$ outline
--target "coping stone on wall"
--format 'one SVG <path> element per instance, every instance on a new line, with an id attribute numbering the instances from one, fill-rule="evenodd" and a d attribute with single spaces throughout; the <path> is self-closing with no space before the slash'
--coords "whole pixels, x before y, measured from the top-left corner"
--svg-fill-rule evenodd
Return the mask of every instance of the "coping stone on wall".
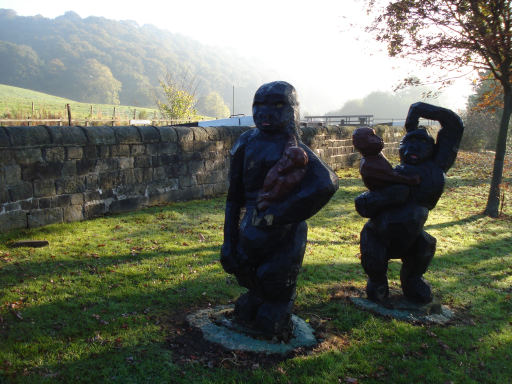
<path id="1" fill-rule="evenodd" d="M 178 137 L 178 141 L 181 142 L 189 142 L 194 140 L 193 131 L 189 128 L 191 127 L 174 127 Z"/>
<path id="2" fill-rule="evenodd" d="M 88 143 L 94 145 L 107 145 L 116 144 L 116 140 L 113 128 L 106 126 L 95 126 L 93 127 L 81 127 L 84 131 L 88 139 Z"/>
<path id="3" fill-rule="evenodd" d="M 6 132 L 5 129 L 6 128 L 0 127 L 0 147 L 9 147 L 10 145 L 9 137 Z"/>
<path id="4" fill-rule="evenodd" d="M 144 143 L 151 143 L 158 142 L 161 140 L 159 131 L 157 127 L 151 126 L 136 126 L 139 131 L 141 135 L 142 141 Z"/>
<path id="5" fill-rule="evenodd" d="M 134 126 L 124 126 L 120 127 L 113 127 L 118 144 L 141 144 L 141 136 L 139 130 Z"/>
<path id="6" fill-rule="evenodd" d="M 158 127 L 159 132 L 160 130 L 160 135 L 162 142 L 176 142 L 178 141 L 178 137 L 176 132 L 174 128 L 170 126 L 165 126 L 161 127 Z"/>
<path id="7" fill-rule="evenodd" d="M 15 147 L 26 147 L 41 146 L 51 144 L 50 136 L 48 132 L 44 126 L 15 126 L 11 127 L 5 127 L 6 130 L 11 140 L 12 145 Z"/>
<path id="8" fill-rule="evenodd" d="M 55 145 L 69 145 L 82 146 L 87 144 L 87 138 L 82 128 L 77 126 L 45 126 L 50 135 L 52 143 Z"/>

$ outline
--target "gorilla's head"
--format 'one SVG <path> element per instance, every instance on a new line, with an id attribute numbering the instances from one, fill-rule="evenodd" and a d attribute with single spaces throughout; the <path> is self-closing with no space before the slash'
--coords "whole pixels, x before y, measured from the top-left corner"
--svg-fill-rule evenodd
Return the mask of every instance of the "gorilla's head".
<path id="1" fill-rule="evenodd" d="M 429 159 L 433 156 L 434 144 L 435 144 L 434 140 L 425 129 L 420 128 L 409 132 L 403 137 L 400 143 L 399 150 L 400 159 L 402 163 L 414 165 L 419 164 Z"/>
<path id="2" fill-rule="evenodd" d="M 263 84 L 255 93 L 252 110 L 253 110 L 253 118 L 256 125 L 260 130 L 268 132 L 288 132 L 296 136 L 300 118 L 297 98 L 295 88 L 287 82 L 281 81 L 276 81 L 269 83 Z"/>
<path id="3" fill-rule="evenodd" d="M 372 128 L 362 127 L 354 130 L 352 137 L 352 141 L 354 146 L 361 154 L 365 156 L 376 155 L 381 152 L 384 146 L 384 143 L 381 137 L 378 136 Z"/>

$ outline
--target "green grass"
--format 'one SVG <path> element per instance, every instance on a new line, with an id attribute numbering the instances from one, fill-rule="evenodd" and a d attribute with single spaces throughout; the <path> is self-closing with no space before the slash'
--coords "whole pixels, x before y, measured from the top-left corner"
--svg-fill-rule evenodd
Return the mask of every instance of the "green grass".
<path id="1" fill-rule="evenodd" d="M 364 289 L 365 277 L 358 259 L 359 233 L 365 221 L 354 212 L 353 198 L 364 189 L 356 169 L 341 170 L 341 187 L 330 203 L 309 222 L 309 241 L 299 282 L 295 312 L 313 324 L 323 324 L 327 335 L 325 341 L 308 354 L 252 369 L 230 368 L 209 368 L 200 364 L 175 364 L 167 342 L 169 326 L 165 321 L 192 309 L 227 303 L 243 291 L 226 276 L 218 262 L 222 233 L 224 199 L 181 203 L 88 221 L 13 232 L 0 236 L 0 382 L 38 383 L 42 382 L 129 383 L 344 383 L 356 380 L 360 383 L 509 383 L 512 376 L 512 195 L 507 190 L 502 218 L 492 219 L 481 215 L 486 201 L 491 157 L 462 153 L 449 178 L 445 192 L 426 224 L 426 229 L 439 240 L 437 253 L 426 275 L 437 297 L 456 311 L 458 319 L 450 326 L 420 326 L 379 317 L 357 309 L 346 300 L 347 295 Z M 51 246 L 38 249 L 8 249 L 5 244 L 16 239 L 48 239 Z M 400 261 L 391 261 L 389 274 L 393 291 L 398 289 Z M 506 165 L 506 182 L 511 183 L 510 157 Z"/>
<path id="2" fill-rule="evenodd" d="M 92 115 L 94 119 L 107 119 L 112 117 L 113 113 L 113 108 L 116 107 L 116 116 L 128 119 L 132 118 L 135 109 L 137 118 L 142 111 L 148 119 L 153 118 L 155 111 L 159 117 L 158 109 L 129 106 L 124 106 L 116 105 L 83 103 L 26 89 L 0 84 L 0 118 L 26 118 L 32 116 L 32 102 L 34 102 L 34 116 L 38 118 L 59 118 L 67 116 L 66 108 L 66 104 L 70 104 L 73 119 L 84 119 L 90 116 L 90 107 L 93 106 L 93 113 Z"/>

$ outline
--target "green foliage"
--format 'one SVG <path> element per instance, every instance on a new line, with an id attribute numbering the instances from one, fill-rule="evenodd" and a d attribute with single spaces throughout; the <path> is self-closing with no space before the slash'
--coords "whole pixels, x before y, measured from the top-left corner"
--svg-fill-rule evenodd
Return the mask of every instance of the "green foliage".
<path id="1" fill-rule="evenodd" d="M 230 111 L 228 107 L 225 103 L 221 95 L 217 92 L 211 92 L 206 96 L 198 98 L 197 108 L 200 113 L 204 115 L 213 117 L 218 118 L 224 118 L 230 116 Z"/>
<path id="2" fill-rule="evenodd" d="M 96 17 L 81 18 L 76 13 L 70 12 L 54 19 L 48 19 L 40 16 L 30 17 L 17 16 L 13 11 L 0 9 L 0 55 L 2 59 L 2 69 L 0 73 L 0 83 L 23 87 L 80 101 L 143 106 L 155 106 L 158 99 L 164 97 L 159 81 L 167 73 L 181 73 L 188 70 L 197 78 L 199 85 L 198 94 L 205 95 L 213 91 L 217 92 L 226 100 L 230 100 L 232 85 L 237 86 L 237 104 L 247 109 L 238 112 L 249 113 L 254 92 L 262 82 L 261 70 L 248 61 L 217 48 L 207 47 L 189 38 L 147 25 L 141 26 L 129 21 L 117 21 Z"/>
<path id="3" fill-rule="evenodd" d="M 340 170 L 340 188 L 328 205 L 309 221 L 308 245 L 298 283 L 298 295 L 295 312 L 315 326 L 324 341 L 312 351 L 283 361 L 244 367 L 237 365 L 247 354 L 235 352 L 219 366 L 208 366 L 208 358 L 196 354 L 179 364 L 179 354 L 168 345 L 183 336 L 175 321 L 192 310 L 228 303 L 244 291 L 224 273 L 218 261 L 222 235 L 224 199 L 180 203 L 87 221 L 11 232 L 0 237 L 0 382 L 15 383 L 295 383 L 438 383 L 508 383 L 512 374 L 512 300 L 511 296 L 512 274 L 511 204 L 506 204 L 501 219 L 493 220 L 480 214 L 484 203 L 492 156 L 462 152 L 450 172 L 445 192 L 429 217 L 425 229 L 438 239 L 436 255 L 426 275 L 440 301 L 456 311 L 456 321 L 448 326 L 420 326 L 379 317 L 357 309 L 346 298 L 361 294 L 367 281 L 359 260 L 359 233 L 365 221 L 354 212 L 353 199 L 364 190 L 357 168 Z M 37 249 L 7 248 L 8 242 L 21 239 L 48 239 L 50 246 Z M 397 293 L 401 262 L 390 262 L 389 273 L 392 293 Z M 507 158 L 506 181 L 512 181 L 510 158 Z"/>
<path id="4" fill-rule="evenodd" d="M 166 99 L 166 103 L 158 101 L 157 103 L 161 113 L 166 118 L 179 120 L 180 119 L 191 119 L 197 115 L 195 108 L 196 103 L 195 92 L 197 87 L 195 79 L 190 77 L 188 72 L 178 78 L 170 74 L 167 74 L 165 79 L 160 82 L 162 88 Z"/>

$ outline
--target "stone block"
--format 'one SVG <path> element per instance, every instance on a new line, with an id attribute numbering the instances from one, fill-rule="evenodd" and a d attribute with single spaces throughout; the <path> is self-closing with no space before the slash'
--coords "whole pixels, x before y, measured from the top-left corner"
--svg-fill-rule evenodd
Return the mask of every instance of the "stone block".
<path id="1" fill-rule="evenodd" d="M 163 154 L 175 155 L 178 151 L 178 147 L 177 143 L 173 142 L 164 142 L 162 143 L 158 143 L 158 147 L 157 149 L 158 153 Z"/>
<path id="2" fill-rule="evenodd" d="M 135 168 L 134 171 L 134 176 L 137 183 L 147 183 L 153 180 L 152 177 L 153 173 L 151 168 Z"/>
<path id="3" fill-rule="evenodd" d="M 12 186 L 8 187 L 11 201 L 15 201 L 27 199 L 33 197 L 33 188 L 32 183 L 26 182 L 22 182 L 22 183 Z"/>
<path id="4" fill-rule="evenodd" d="M 34 196 L 37 197 L 53 196 L 56 192 L 56 189 L 54 180 L 50 179 L 42 179 L 40 180 L 35 180 L 33 184 L 34 186 Z"/>
<path id="5" fill-rule="evenodd" d="M 174 127 L 178 137 L 178 142 L 181 143 L 188 142 L 192 143 L 194 140 L 194 134 L 191 128 L 187 127 Z"/>
<path id="6" fill-rule="evenodd" d="M 78 160 L 83 158 L 84 156 L 84 151 L 82 147 L 67 147 L 66 150 L 67 151 L 66 158 L 69 160 Z"/>
<path id="7" fill-rule="evenodd" d="M 161 166 L 159 167 L 157 167 L 153 168 L 153 180 L 162 180 L 167 178 L 165 167 Z"/>
<path id="8" fill-rule="evenodd" d="M 119 178 L 120 184 L 125 185 L 131 185 L 135 183 L 136 183 L 135 174 L 133 169 L 124 169 L 119 172 Z"/>
<path id="9" fill-rule="evenodd" d="M 66 207 L 71 205 L 71 195 L 67 194 L 65 195 L 60 195 L 52 197 L 52 202 L 51 204 L 52 208 L 55 207 Z"/>
<path id="10" fill-rule="evenodd" d="M 126 157 L 130 156 L 130 146 L 126 144 L 121 144 L 119 145 L 113 145 L 111 148 L 111 153 L 112 157 Z"/>
<path id="11" fill-rule="evenodd" d="M 96 174 L 90 174 L 86 176 L 86 189 L 90 191 L 93 190 L 97 190 L 99 187 L 99 176 Z"/>
<path id="12" fill-rule="evenodd" d="M 83 147 L 83 151 L 84 157 L 85 159 L 94 160 L 98 158 L 98 151 L 97 146 L 93 145 L 90 145 Z"/>
<path id="13" fill-rule="evenodd" d="M 120 127 L 114 127 L 114 131 L 119 144 L 136 144 L 141 142 L 141 137 L 138 129 L 134 126 L 122 126 Z"/>
<path id="14" fill-rule="evenodd" d="M 119 167 L 121 170 L 128 169 L 132 169 L 134 166 L 134 158 L 130 157 L 122 157 L 118 159 Z"/>
<path id="15" fill-rule="evenodd" d="M 62 174 L 63 164 L 62 162 L 45 162 L 39 161 L 32 164 L 22 166 L 22 179 L 26 181 L 31 181 L 41 179 L 51 179 L 60 178 Z"/>
<path id="16" fill-rule="evenodd" d="M 170 191 L 175 191 L 179 189 L 178 187 L 179 183 L 178 179 L 166 179 L 168 180 L 155 181 L 149 184 L 148 183 L 146 194 L 150 197 L 163 194 Z"/>
<path id="17" fill-rule="evenodd" d="M 24 200 L 19 202 L 20 209 L 24 211 L 28 211 L 36 209 L 39 209 L 39 204 L 38 199 L 32 198 L 28 198 L 30 199 Z"/>
<path id="18" fill-rule="evenodd" d="M 10 201 L 10 195 L 7 187 L 3 185 L 0 185 L 0 204 L 5 203 Z M 1 212 L 1 208 L 0 206 L 0 210 Z"/>
<path id="19" fill-rule="evenodd" d="M 222 172 L 200 172 L 195 175 L 197 180 L 198 185 L 199 184 L 213 184 L 218 182 L 224 180 L 225 177 Z"/>
<path id="20" fill-rule="evenodd" d="M 130 150 L 131 156 L 139 156 L 145 154 L 146 150 L 146 146 L 141 144 L 130 145 Z"/>
<path id="21" fill-rule="evenodd" d="M 64 161 L 65 157 L 65 151 L 64 147 L 51 147 L 43 150 L 45 160 L 49 162 L 60 162 Z"/>
<path id="22" fill-rule="evenodd" d="M 112 127 L 104 126 L 94 126 L 92 127 L 82 127 L 83 131 L 84 130 L 88 140 L 88 144 L 93 145 L 111 145 L 116 144 L 116 139 L 114 131 Z"/>
<path id="23" fill-rule="evenodd" d="M 160 135 L 162 142 L 172 142 L 176 143 L 178 139 L 177 134 L 174 128 L 167 126 L 163 126 L 165 127 L 158 127 L 159 131 L 160 131 Z"/>
<path id="24" fill-rule="evenodd" d="M 5 132 L 5 128 L 1 127 L 0 128 L 0 148 L 3 148 L 10 147 L 10 141 L 6 131 Z"/>
<path id="25" fill-rule="evenodd" d="M 63 212 L 61 208 L 51 208 L 47 209 L 43 209 L 30 211 L 27 216 L 28 222 L 28 228 L 38 227 L 51 224 L 63 222 Z"/>
<path id="26" fill-rule="evenodd" d="M 0 151 L 0 166 L 6 165 L 10 165 L 15 163 L 14 158 L 14 150 L 6 149 L 2 148 Z"/>
<path id="27" fill-rule="evenodd" d="M 151 157 L 149 156 L 138 156 L 134 158 L 133 168 L 147 168 L 151 167 Z"/>
<path id="28" fill-rule="evenodd" d="M 99 158 L 103 159 L 108 158 L 111 156 L 110 151 L 110 147 L 106 145 L 99 145 L 101 146 L 97 146 L 97 148 L 98 158 Z"/>
<path id="29" fill-rule="evenodd" d="M 41 146 L 51 144 L 51 139 L 46 127 L 42 126 L 19 126 L 15 127 L 4 127 L 7 133 L 13 146 L 18 147 Z"/>
<path id="30" fill-rule="evenodd" d="M 149 126 L 137 126 L 138 129 L 142 139 L 142 142 L 145 143 L 159 142 L 161 140 L 159 131 L 157 127 Z"/>
<path id="31" fill-rule="evenodd" d="M 84 217 L 85 219 L 89 219 L 102 216 L 105 214 L 106 210 L 105 202 L 101 201 L 90 201 L 92 202 L 85 203 L 83 210 Z"/>
<path id="32" fill-rule="evenodd" d="M 63 208 L 63 218 L 64 222 L 71 222 L 80 221 L 84 219 L 83 208 L 81 205 L 71 205 L 71 206 Z"/>
<path id="33" fill-rule="evenodd" d="M 84 200 L 86 203 L 98 200 L 101 200 L 101 195 L 99 191 L 92 191 L 84 193 Z"/>
<path id="34" fill-rule="evenodd" d="M 27 213 L 22 211 L 16 211 L 10 212 L 0 214 L 0 232 L 6 232 L 10 230 L 23 228 L 27 228 Z"/>
<path id="35" fill-rule="evenodd" d="M 41 149 L 37 148 L 24 148 L 13 151 L 15 162 L 21 165 L 26 165 L 31 164 L 42 161 L 42 154 Z"/>
<path id="36" fill-rule="evenodd" d="M 7 165 L 3 167 L 1 172 L 3 180 L 4 185 L 7 186 L 16 184 L 20 183 L 21 179 L 21 170 L 20 166 L 16 165 Z"/>
<path id="37" fill-rule="evenodd" d="M 115 172 L 109 172 L 101 173 L 99 176 L 99 188 L 104 192 L 102 193 L 107 193 L 110 189 L 110 191 L 117 186 L 120 182 L 119 172 L 117 171 L 113 171 Z"/>
<path id="38" fill-rule="evenodd" d="M 58 195 L 63 194 L 72 194 L 76 193 L 85 192 L 86 188 L 85 181 L 86 181 L 84 177 L 72 177 L 68 178 L 57 179 L 55 182 L 56 188 L 56 192 Z"/>
<path id="39" fill-rule="evenodd" d="M 204 162 L 202 161 L 190 161 L 188 164 L 188 169 L 190 174 L 192 175 L 196 173 L 201 172 L 205 170 Z"/>
<path id="40" fill-rule="evenodd" d="M 48 126 L 46 128 L 50 135 L 52 143 L 58 145 L 76 145 L 81 146 L 87 144 L 87 138 L 82 128 L 77 126 Z"/>
<path id="41" fill-rule="evenodd" d="M 212 141 L 220 140 L 225 136 L 224 131 L 222 127 L 216 128 L 218 127 L 203 127 L 208 136 L 209 140 L 214 140 Z"/>
<path id="42" fill-rule="evenodd" d="M 90 159 L 81 159 L 76 162 L 76 171 L 78 175 L 86 175 L 95 171 L 96 167 L 96 160 Z"/>
<path id="43" fill-rule="evenodd" d="M 63 177 L 68 177 L 77 175 L 77 173 L 76 160 L 69 160 L 71 161 L 67 161 L 63 162 L 63 165 L 61 175 Z"/>
<path id="44" fill-rule="evenodd" d="M 52 206 L 52 199 L 49 197 L 39 198 L 38 201 L 39 209 L 44 209 L 51 208 Z"/>
<path id="45" fill-rule="evenodd" d="M 21 206 L 20 202 L 16 202 L 14 203 L 8 203 L 3 205 L 3 210 L 5 210 L 7 212 L 15 211 L 19 211 L 21 210 Z"/>
<path id="46" fill-rule="evenodd" d="M 70 196 L 72 205 L 82 205 L 84 201 L 84 197 L 83 193 L 78 193 L 74 194 L 71 194 Z"/>
<path id="47" fill-rule="evenodd" d="M 184 176 L 180 176 L 179 179 L 179 184 L 180 188 L 187 188 L 192 186 L 192 176 L 188 175 Z"/>
<path id="48" fill-rule="evenodd" d="M 106 172 L 119 169 L 119 163 L 118 159 L 112 158 L 108 158 L 106 159 L 98 159 L 96 163 L 95 171 L 93 172 L 99 173 Z"/>
<path id="49" fill-rule="evenodd" d="M 148 202 L 148 197 L 139 196 L 135 197 L 128 198 L 121 200 L 114 201 L 111 203 L 109 208 L 110 212 L 114 213 L 127 212 L 136 210 L 146 206 Z"/>

